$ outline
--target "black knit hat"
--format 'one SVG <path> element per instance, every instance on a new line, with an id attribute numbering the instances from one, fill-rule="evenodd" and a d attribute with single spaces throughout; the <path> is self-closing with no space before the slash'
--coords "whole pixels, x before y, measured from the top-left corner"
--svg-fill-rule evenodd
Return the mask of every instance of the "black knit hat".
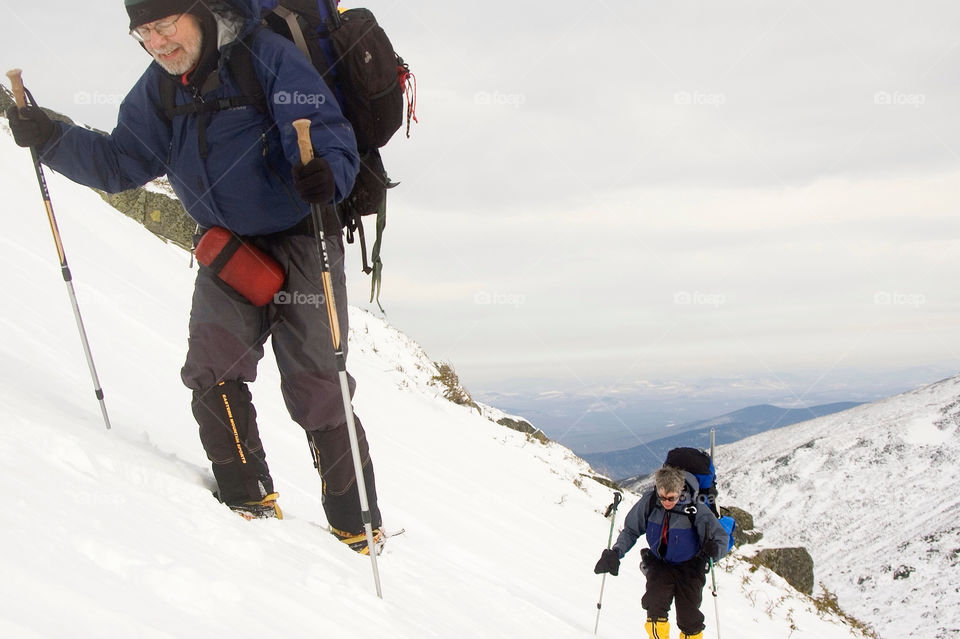
<path id="1" fill-rule="evenodd" d="M 204 0 L 124 0 L 126 10 L 130 18 L 130 29 L 170 16 L 185 13 L 199 13 L 208 11 Z"/>

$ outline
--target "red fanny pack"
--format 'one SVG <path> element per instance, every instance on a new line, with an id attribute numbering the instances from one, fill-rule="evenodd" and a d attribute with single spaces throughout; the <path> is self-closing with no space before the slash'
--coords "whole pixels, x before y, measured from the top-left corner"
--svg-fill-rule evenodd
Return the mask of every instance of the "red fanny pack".
<path id="1" fill-rule="evenodd" d="M 277 261 L 253 245 L 241 239 L 229 231 L 221 227 L 213 227 L 204 234 L 196 246 L 195 252 L 197 260 L 202 264 L 212 269 L 218 277 L 256 306 L 263 306 L 273 301 L 275 296 L 282 288 L 285 278 L 284 270 Z"/>

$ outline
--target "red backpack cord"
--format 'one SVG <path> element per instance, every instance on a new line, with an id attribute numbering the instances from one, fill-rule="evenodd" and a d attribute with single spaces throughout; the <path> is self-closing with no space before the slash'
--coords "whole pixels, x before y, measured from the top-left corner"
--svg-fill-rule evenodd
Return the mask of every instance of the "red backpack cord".
<path id="1" fill-rule="evenodd" d="M 410 138 L 410 133 L 411 119 L 415 122 L 419 123 L 416 113 L 416 92 L 417 92 L 415 75 L 410 71 L 408 66 L 401 60 L 398 66 L 398 73 L 402 91 L 406 97 L 407 109 L 407 118 L 406 137 Z"/>

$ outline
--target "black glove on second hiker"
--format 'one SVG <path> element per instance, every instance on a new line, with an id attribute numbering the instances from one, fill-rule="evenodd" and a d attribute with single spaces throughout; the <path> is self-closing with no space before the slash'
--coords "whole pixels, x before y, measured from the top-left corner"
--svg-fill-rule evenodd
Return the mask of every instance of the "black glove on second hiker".
<path id="1" fill-rule="evenodd" d="M 595 574 L 608 573 L 614 576 L 617 576 L 619 571 L 620 559 L 618 552 L 613 549 L 605 549 L 602 553 L 601 557 L 594 569 Z"/>
<path id="2" fill-rule="evenodd" d="M 711 558 L 715 557 L 719 555 L 719 548 L 717 543 L 712 539 L 707 539 L 702 545 L 700 554 L 704 557 Z"/>
<path id="3" fill-rule="evenodd" d="M 315 204 L 328 204 L 332 202 L 336 188 L 333 174 L 328 162 L 322 158 L 315 157 L 306 164 L 299 162 L 293 167 L 293 177 L 295 189 L 304 201 Z"/>
<path id="4" fill-rule="evenodd" d="M 27 106 L 21 109 L 13 105 L 5 112 L 16 144 L 22 147 L 43 147 L 56 136 L 59 136 L 59 128 L 39 107 Z"/>
<path id="5" fill-rule="evenodd" d="M 641 548 L 640 553 L 641 561 L 639 566 L 641 571 L 644 576 L 648 576 L 648 572 L 650 569 L 650 565 L 653 559 L 653 555 L 651 551 L 647 548 Z"/>

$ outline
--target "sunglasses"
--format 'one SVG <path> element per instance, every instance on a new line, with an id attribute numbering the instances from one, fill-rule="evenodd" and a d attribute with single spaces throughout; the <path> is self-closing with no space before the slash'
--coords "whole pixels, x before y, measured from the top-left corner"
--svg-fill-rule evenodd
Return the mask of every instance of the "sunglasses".
<path id="1" fill-rule="evenodd" d="M 678 494 L 671 497 L 663 495 L 658 492 L 657 496 L 661 502 L 676 502 L 680 499 L 680 495 Z"/>

